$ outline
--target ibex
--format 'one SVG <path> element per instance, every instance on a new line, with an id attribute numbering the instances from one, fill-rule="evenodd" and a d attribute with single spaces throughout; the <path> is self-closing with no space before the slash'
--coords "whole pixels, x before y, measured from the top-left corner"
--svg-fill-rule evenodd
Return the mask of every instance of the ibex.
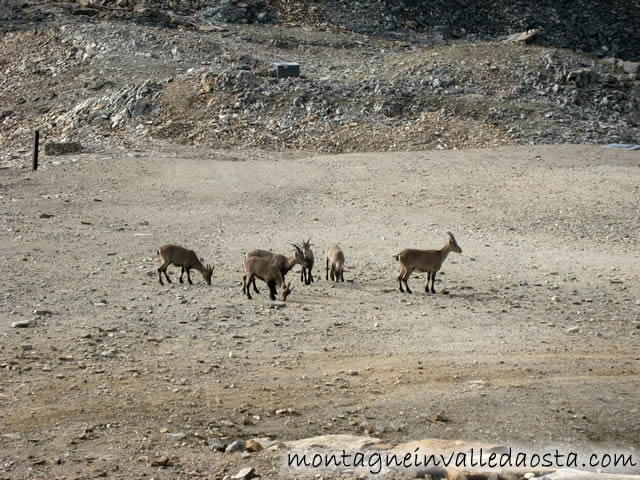
<path id="1" fill-rule="evenodd" d="M 193 269 L 200 271 L 207 284 L 211 285 L 211 279 L 214 268 L 213 264 L 204 266 L 193 250 L 186 249 L 180 246 L 168 244 L 161 247 L 157 252 L 163 261 L 162 265 L 158 269 L 159 282 L 163 286 L 162 275 L 163 272 L 168 282 L 172 283 L 167 273 L 167 267 L 171 264 L 181 267 L 181 274 L 179 280 L 183 284 L 183 274 L 186 271 L 189 284 L 193 285 L 190 276 L 190 270 Z"/>
<path id="2" fill-rule="evenodd" d="M 345 259 L 342 249 L 336 244 L 333 243 L 329 245 L 326 254 L 326 280 L 328 280 L 330 275 L 332 281 L 340 281 L 344 282 L 344 277 L 343 275 Z M 332 267 L 329 267 L 330 263 Z"/>
<path id="3" fill-rule="evenodd" d="M 280 271 L 282 278 L 284 279 L 286 275 L 296 264 L 300 264 L 304 268 L 309 265 L 301 248 L 297 244 L 292 244 L 295 249 L 294 253 L 290 258 L 283 255 L 274 253 L 270 251 L 258 249 L 251 250 L 246 254 L 246 258 L 255 257 L 260 257 L 277 266 Z M 255 284 L 255 278 L 252 283 L 253 283 L 254 292 L 259 293 L 259 292 Z"/>
<path id="4" fill-rule="evenodd" d="M 301 244 L 303 252 L 308 264 L 308 267 L 302 266 L 301 277 L 301 282 L 305 282 L 305 285 L 310 285 L 314 280 L 312 274 L 312 270 L 314 263 L 314 255 L 310 247 L 310 238 L 305 243 L 304 239 Z"/>
<path id="5" fill-rule="evenodd" d="M 425 292 L 429 293 L 429 283 L 431 280 L 431 293 L 436 293 L 434 288 L 435 278 L 437 273 L 450 252 L 462 253 L 462 249 L 458 245 L 453 234 L 448 231 L 449 239 L 445 246 L 438 250 L 427 250 L 405 249 L 393 257 L 400 261 L 401 269 L 399 277 L 398 275 L 399 290 L 404 293 L 402 282 L 404 282 L 407 292 L 412 293 L 407 282 L 411 274 L 415 270 L 427 273 L 427 280 L 425 288 Z"/>
<path id="6" fill-rule="evenodd" d="M 283 302 L 293 290 L 284 281 L 279 268 L 262 257 L 253 256 L 245 258 L 243 265 L 245 274 L 243 276 L 243 294 L 246 294 L 248 299 L 252 299 L 249 289 L 252 282 L 254 290 L 259 293 L 255 285 L 255 278 L 259 278 L 265 282 L 269 288 L 271 300 L 276 300 L 276 286 L 280 288 Z"/>

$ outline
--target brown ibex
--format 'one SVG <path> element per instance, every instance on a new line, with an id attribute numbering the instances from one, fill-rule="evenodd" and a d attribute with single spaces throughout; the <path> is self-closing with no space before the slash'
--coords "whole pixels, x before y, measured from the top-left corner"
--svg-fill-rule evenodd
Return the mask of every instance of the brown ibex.
<path id="1" fill-rule="evenodd" d="M 429 293 L 429 282 L 431 282 L 431 293 L 436 293 L 434 287 L 436 275 L 450 252 L 462 253 L 462 249 L 458 245 L 455 238 L 451 232 L 447 232 L 449 236 L 449 240 L 445 246 L 438 250 L 427 250 L 405 249 L 393 257 L 400 262 L 401 268 L 400 275 L 398 276 L 399 290 L 404 293 L 402 282 L 404 282 L 407 292 L 412 293 L 407 282 L 411 274 L 415 270 L 427 273 L 427 280 L 425 288 L 425 292 Z"/>
<path id="2" fill-rule="evenodd" d="M 293 291 L 284 281 L 279 268 L 262 257 L 254 256 L 245 258 L 243 265 L 245 274 L 243 276 L 243 294 L 246 294 L 248 299 L 252 299 L 249 286 L 253 283 L 254 290 L 259 293 L 255 285 L 255 278 L 259 278 L 266 283 L 270 291 L 270 296 L 271 300 L 276 300 L 276 286 L 280 289 L 283 301 L 286 301 L 287 296 Z"/>
<path id="3" fill-rule="evenodd" d="M 214 268 L 214 265 L 203 265 L 201 261 L 197 256 L 194 251 L 175 245 L 168 244 L 161 247 L 157 252 L 160 256 L 163 262 L 161 266 L 157 269 L 160 284 L 164 285 L 161 277 L 163 272 L 168 282 L 172 283 L 167 273 L 167 267 L 171 264 L 181 267 L 181 274 L 179 280 L 183 284 L 183 276 L 186 271 L 189 284 L 193 285 L 190 276 L 190 270 L 193 269 L 200 271 L 207 284 L 211 285 L 211 279 Z"/>
<path id="4" fill-rule="evenodd" d="M 310 247 L 310 238 L 306 242 L 303 240 L 301 245 L 305 258 L 307 261 L 308 267 L 302 266 L 301 277 L 301 281 L 305 283 L 305 285 L 310 285 L 314 280 L 312 274 L 312 270 L 314 263 L 314 255 Z"/>
<path id="5" fill-rule="evenodd" d="M 344 282 L 344 277 L 343 275 L 345 259 L 342 249 L 336 244 L 333 243 L 329 245 L 326 254 L 326 280 L 328 280 L 330 275 L 332 281 L 340 281 Z"/>
<path id="6" fill-rule="evenodd" d="M 308 264 L 308 263 L 301 248 L 297 244 L 292 244 L 295 249 L 294 253 L 290 258 L 283 255 L 274 253 L 267 250 L 255 249 L 250 251 L 246 254 L 246 258 L 255 257 L 262 258 L 277 266 L 284 280 L 286 275 L 296 264 L 300 264 L 305 268 Z M 255 284 L 255 278 L 252 283 L 254 291 L 260 293 Z"/>

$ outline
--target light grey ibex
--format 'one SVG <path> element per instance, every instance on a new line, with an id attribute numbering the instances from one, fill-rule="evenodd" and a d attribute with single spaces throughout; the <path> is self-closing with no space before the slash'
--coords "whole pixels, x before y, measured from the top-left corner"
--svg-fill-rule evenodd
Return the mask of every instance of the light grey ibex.
<path id="1" fill-rule="evenodd" d="M 311 247 L 310 238 L 306 242 L 303 240 L 301 245 L 305 258 L 307 261 L 308 266 L 306 268 L 303 264 L 301 274 L 301 282 L 305 282 L 305 285 L 310 285 L 314 280 L 312 274 L 312 270 L 314 263 L 314 255 L 310 247 Z"/>
<path id="2" fill-rule="evenodd" d="M 181 274 L 179 280 L 183 284 L 183 276 L 186 271 L 189 284 L 193 285 L 190 276 L 190 270 L 193 269 L 200 271 L 207 284 L 211 286 L 211 279 L 214 268 L 214 265 L 204 265 L 197 256 L 194 251 L 175 245 L 168 244 L 161 247 L 156 253 L 160 256 L 163 262 L 161 266 L 157 269 L 160 284 L 164 285 L 161 277 L 163 272 L 168 282 L 172 283 L 167 273 L 167 267 L 171 264 L 181 267 Z"/>
<path id="3" fill-rule="evenodd" d="M 427 273 L 427 280 L 425 288 L 425 292 L 429 293 L 429 283 L 431 280 L 431 293 L 436 293 L 434 287 L 436 275 L 450 252 L 462 253 L 462 249 L 458 245 L 453 234 L 448 231 L 449 239 L 445 246 L 438 250 L 427 250 L 405 249 L 393 257 L 397 260 L 399 260 L 401 268 L 400 275 L 398 276 L 399 290 L 404 293 L 402 282 L 404 282 L 407 292 L 412 293 L 407 282 L 411 274 L 415 270 Z"/>
<path id="4" fill-rule="evenodd" d="M 345 259 L 343 251 L 337 244 L 332 243 L 329 246 L 326 253 L 326 280 L 328 280 L 330 275 L 332 281 L 340 281 L 344 282 L 344 277 L 343 275 Z"/>

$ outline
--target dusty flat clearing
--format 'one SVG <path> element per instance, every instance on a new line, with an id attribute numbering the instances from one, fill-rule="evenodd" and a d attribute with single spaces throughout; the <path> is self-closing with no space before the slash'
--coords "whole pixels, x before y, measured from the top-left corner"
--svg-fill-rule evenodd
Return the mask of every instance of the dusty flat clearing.
<path id="1" fill-rule="evenodd" d="M 135 152 L 118 151 L 46 158 L 37 173 L 13 168 L 0 170 L 2 276 L 0 283 L 0 478 L 71 478 L 152 476 L 156 478 L 221 478 L 243 466 L 255 466 L 263 478 L 280 478 L 279 463 L 265 452 L 243 456 L 212 451 L 208 442 L 259 437 L 283 441 L 329 433 L 373 434 L 391 443 L 429 437 L 523 444 L 638 449 L 640 437 L 640 154 L 595 146 L 560 146 L 333 156 L 248 152 L 205 152 L 175 147 Z M 313 286 L 301 285 L 298 266 L 286 277 L 296 285 L 284 308 L 271 305 L 265 290 L 251 301 L 241 295 L 242 257 L 255 246 L 291 254 L 290 243 L 312 238 L 316 261 Z M 449 255 L 436 284 L 437 295 L 424 293 L 424 275 L 412 275 L 413 296 L 397 291 L 398 263 L 391 257 L 405 247 L 438 248 L 445 244 L 447 231 L 453 231 L 464 253 Z M 162 286 L 157 282 L 157 248 L 166 242 L 190 246 L 215 267 L 212 287 L 196 271 L 193 286 L 178 284 L 179 269 L 169 267 L 174 284 Z M 334 285 L 324 279 L 324 250 L 330 241 L 340 242 L 348 262 L 344 284 Z M 150 467 L 152 459 L 167 455 L 168 468 Z M 28 328 L 12 328 L 12 322 L 34 320 Z"/>

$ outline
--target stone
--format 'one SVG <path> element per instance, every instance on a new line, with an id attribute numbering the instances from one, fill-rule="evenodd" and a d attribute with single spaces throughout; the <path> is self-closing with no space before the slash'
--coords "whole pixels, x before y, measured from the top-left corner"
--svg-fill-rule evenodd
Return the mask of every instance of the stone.
<path id="1" fill-rule="evenodd" d="M 151 467 L 164 467 L 168 465 L 169 463 L 169 458 L 166 456 L 161 456 L 151 461 L 149 465 Z"/>
<path id="2" fill-rule="evenodd" d="M 11 327 L 14 328 L 27 328 L 32 326 L 32 322 L 29 320 L 19 320 L 21 321 L 16 321 L 11 323 Z"/>
<path id="3" fill-rule="evenodd" d="M 312 449 L 323 448 L 337 450 L 359 450 L 381 442 L 380 438 L 358 436 L 341 434 L 318 436 L 294 441 L 284 442 L 287 447 L 295 449 Z"/>
<path id="4" fill-rule="evenodd" d="M 78 142 L 55 142 L 51 141 L 44 144 L 44 151 L 45 155 L 54 156 L 64 155 L 81 152 L 82 150 L 82 145 Z"/>
<path id="5" fill-rule="evenodd" d="M 255 469 L 252 467 L 247 467 L 242 469 L 234 475 L 231 478 L 235 480 L 240 480 L 247 479 L 247 480 L 255 477 L 256 475 Z"/>
<path id="6" fill-rule="evenodd" d="M 242 452 L 245 448 L 245 442 L 241 440 L 234 440 L 233 442 L 228 445 L 225 449 L 225 453 L 227 453 Z"/>
<path id="7" fill-rule="evenodd" d="M 208 446 L 210 450 L 218 451 L 223 452 L 221 451 L 225 451 L 226 445 L 226 444 L 219 439 L 217 438 L 212 438 L 207 441 L 207 446 Z"/>
<path id="8" fill-rule="evenodd" d="M 538 31 L 537 29 L 531 29 L 524 32 L 514 34 L 507 37 L 507 41 L 513 42 L 526 43 L 532 43 L 535 39 L 537 37 Z"/>
<path id="9" fill-rule="evenodd" d="M 631 74 L 637 77 L 640 72 L 640 62 L 625 61 L 622 66 L 623 70 L 627 73 Z"/>
<path id="10" fill-rule="evenodd" d="M 246 442 L 245 446 L 245 450 L 251 452 L 258 452 L 263 450 L 263 447 L 258 441 L 251 439 Z"/>
<path id="11" fill-rule="evenodd" d="M 567 76 L 567 82 L 574 83 L 577 87 L 581 88 L 585 88 L 595 84 L 599 81 L 600 77 L 599 73 L 593 70 L 589 69 L 580 69 L 570 72 Z"/>

